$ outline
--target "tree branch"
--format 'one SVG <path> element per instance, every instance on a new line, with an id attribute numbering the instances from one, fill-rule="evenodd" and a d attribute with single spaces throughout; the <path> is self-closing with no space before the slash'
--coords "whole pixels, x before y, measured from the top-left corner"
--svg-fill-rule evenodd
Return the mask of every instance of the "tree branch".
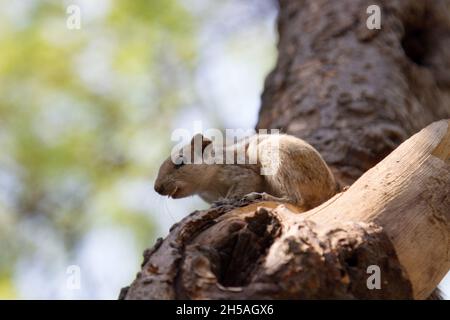
<path id="1" fill-rule="evenodd" d="M 353 186 L 319 207 L 302 214 L 293 206 L 279 206 L 275 202 L 252 203 L 242 202 L 192 213 L 173 228 L 167 238 L 146 252 L 142 270 L 129 289 L 123 291 L 121 297 L 129 299 L 186 298 L 425 298 L 449 269 L 449 145 L 448 120 L 434 123 L 398 147 L 405 139 L 432 122 L 450 117 L 450 1 L 381 0 L 376 2 L 382 9 L 382 30 L 366 29 L 367 7 L 373 3 L 368 0 L 280 0 L 278 58 L 276 66 L 266 80 L 257 128 L 276 128 L 306 140 L 320 152 L 340 182 Z M 367 290 L 365 269 L 369 263 L 381 267 L 383 283 L 381 290 Z"/>
<path id="2" fill-rule="evenodd" d="M 348 190 L 337 195 L 317 208 L 304 213 L 290 205 L 280 205 L 274 202 L 242 203 L 194 212 L 174 227 L 169 236 L 146 255 L 142 270 L 129 289 L 123 292 L 122 297 L 128 299 L 191 299 L 344 298 L 423 299 L 429 295 L 449 269 L 450 207 L 448 192 L 450 188 L 450 133 L 448 121 L 439 121 L 429 126 L 409 139 L 384 160 L 365 174 Z M 366 284 L 369 275 L 365 272 L 370 265 L 378 265 L 381 270 L 382 286 L 380 290 L 369 290 Z"/>

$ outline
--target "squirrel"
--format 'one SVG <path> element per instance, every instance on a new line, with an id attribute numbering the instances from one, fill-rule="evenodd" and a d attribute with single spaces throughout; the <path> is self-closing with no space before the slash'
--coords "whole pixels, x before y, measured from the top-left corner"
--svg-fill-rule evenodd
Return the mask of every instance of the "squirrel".
<path id="1" fill-rule="evenodd" d="M 197 134 L 192 139 L 190 143 L 175 151 L 161 165 L 154 187 L 157 193 L 177 199 L 197 194 L 208 203 L 214 203 L 229 199 L 243 199 L 248 198 L 288 202 L 303 208 L 308 209 L 315 207 L 332 197 L 339 189 L 331 171 L 317 150 L 301 139 L 290 135 L 255 134 L 230 145 L 217 145 L 201 134 Z M 203 161 L 193 163 L 190 159 L 200 156 Z M 232 155 L 232 163 L 216 160 L 221 160 Z M 240 149 L 242 151 L 240 161 L 237 161 Z"/>
<path id="2" fill-rule="evenodd" d="M 227 164 L 215 163 L 210 159 L 214 157 L 214 151 L 205 152 L 213 142 L 199 134 L 192 138 L 191 142 L 175 152 L 161 164 L 155 184 L 155 191 L 162 195 L 167 195 L 173 198 L 181 198 L 196 194 L 209 203 L 219 202 L 224 199 L 242 199 L 247 197 L 251 199 L 258 195 L 262 195 L 262 199 L 288 202 L 303 208 L 308 209 L 318 206 L 340 191 L 331 171 L 319 153 L 309 144 L 301 139 L 288 135 L 255 135 L 230 146 L 222 147 L 222 155 L 229 151 L 236 159 L 236 154 L 240 147 L 245 151 L 245 159 L 248 160 L 255 151 L 258 157 L 257 162 L 253 164 Z M 278 148 L 279 164 L 273 174 L 261 175 L 261 169 L 265 163 L 271 160 L 273 148 Z M 185 157 L 195 155 L 195 140 L 201 140 L 201 152 L 205 161 L 201 164 L 189 163 Z M 428 298 L 428 300 L 442 300 L 442 294 L 438 288 Z"/>

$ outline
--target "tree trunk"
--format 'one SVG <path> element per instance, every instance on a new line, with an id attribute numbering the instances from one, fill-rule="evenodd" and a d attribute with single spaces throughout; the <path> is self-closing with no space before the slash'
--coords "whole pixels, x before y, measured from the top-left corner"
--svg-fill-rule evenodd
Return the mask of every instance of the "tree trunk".
<path id="1" fill-rule="evenodd" d="M 450 200 L 448 194 L 450 187 L 450 133 L 448 120 L 434 123 L 399 146 L 407 138 L 432 122 L 450 117 L 450 5 L 448 1 L 385 0 L 377 3 L 382 9 L 381 30 L 370 30 L 366 28 L 367 8 L 373 2 L 362 0 L 318 0 L 312 1 L 280 0 L 278 59 L 275 69 L 267 78 L 257 128 L 277 128 L 308 141 L 321 153 L 342 185 L 352 185 L 349 190 L 339 194 L 317 208 L 302 214 L 293 206 L 269 202 L 248 203 L 243 201 L 192 213 L 172 228 L 168 237 L 146 251 L 142 270 L 130 287 L 123 290 L 121 296 L 126 299 L 221 298 L 410 298 L 423 299 L 429 295 L 450 268 Z M 380 290 L 369 290 L 367 286 L 367 271 L 370 266 L 380 267 L 382 282 Z"/>
<path id="2" fill-rule="evenodd" d="M 258 128 L 280 128 L 307 141 L 316 147 L 344 184 L 350 184 L 362 174 L 381 160 L 407 138 L 433 121 L 448 118 L 450 113 L 450 3 L 438 0 L 428 1 L 390 0 L 378 2 L 382 9 L 381 30 L 369 30 L 366 26 L 366 9 L 374 1 L 354 0 L 339 0 L 297 1 L 281 0 L 278 27 L 280 38 L 278 46 L 279 56 L 275 70 L 268 76 L 264 90 Z"/>

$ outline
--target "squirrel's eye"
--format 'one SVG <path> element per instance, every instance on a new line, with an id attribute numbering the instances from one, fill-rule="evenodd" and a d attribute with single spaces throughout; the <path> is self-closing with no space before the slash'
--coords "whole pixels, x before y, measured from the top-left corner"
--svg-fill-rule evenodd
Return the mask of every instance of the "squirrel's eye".
<path id="1" fill-rule="evenodd" d="M 184 156 L 179 156 L 175 161 L 175 168 L 177 169 L 184 165 L 186 162 Z"/>

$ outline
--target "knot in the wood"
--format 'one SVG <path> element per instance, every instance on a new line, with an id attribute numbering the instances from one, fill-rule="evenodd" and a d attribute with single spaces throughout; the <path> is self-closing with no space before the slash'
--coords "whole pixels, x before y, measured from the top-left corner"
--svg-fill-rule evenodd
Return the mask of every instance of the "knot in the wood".
<path id="1" fill-rule="evenodd" d="M 211 227 L 208 231 L 201 235 L 191 244 L 186 247 L 182 273 L 180 280 L 188 291 L 188 297 L 198 297 L 198 289 L 205 290 L 202 286 L 198 287 L 199 283 L 221 290 L 241 290 L 235 287 L 244 287 L 249 284 L 255 271 L 263 261 L 268 249 L 280 231 L 280 225 L 277 219 L 265 208 L 259 208 L 250 216 L 243 216 L 242 219 L 224 220 Z"/>
<path id="2" fill-rule="evenodd" d="M 356 299 L 380 298 L 387 299 L 412 299 L 411 285 L 400 265 L 391 243 L 381 228 L 373 224 L 347 223 L 331 228 L 317 225 L 302 218 L 285 207 L 266 207 L 253 204 L 243 208 L 237 208 L 223 214 L 218 208 L 197 212 L 182 221 L 148 258 L 144 267 L 124 297 L 130 299 L 142 298 L 149 299 L 168 298 L 201 299 Z M 370 266 L 376 266 L 380 272 L 378 288 L 368 285 L 369 278 L 372 274 Z M 166 248 L 172 248 L 172 254 L 168 256 Z M 165 257 L 160 254 L 166 252 Z"/>

